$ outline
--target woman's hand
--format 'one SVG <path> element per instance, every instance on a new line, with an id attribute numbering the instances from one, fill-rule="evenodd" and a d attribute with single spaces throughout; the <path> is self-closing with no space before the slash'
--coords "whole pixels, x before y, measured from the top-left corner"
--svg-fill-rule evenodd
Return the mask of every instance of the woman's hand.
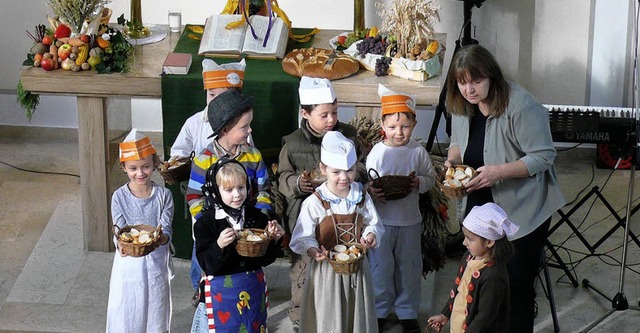
<path id="1" fill-rule="evenodd" d="M 445 316 L 441 314 L 430 317 L 427 321 L 428 325 L 438 332 L 440 332 L 443 326 L 447 323 L 449 319 Z"/>
<path id="2" fill-rule="evenodd" d="M 376 237 L 374 233 L 368 233 L 367 235 L 360 238 L 360 244 L 368 248 L 372 248 L 376 246 Z"/>
<path id="3" fill-rule="evenodd" d="M 308 171 L 304 171 L 298 179 L 298 186 L 301 191 L 305 193 L 311 193 L 315 190 L 311 184 L 310 174 Z"/>
<path id="4" fill-rule="evenodd" d="M 229 245 L 235 241 L 237 237 L 236 232 L 234 229 L 230 228 L 225 228 L 220 234 L 217 241 L 218 246 L 222 249 Z"/>
<path id="5" fill-rule="evenodd" d="M 285 232 L 283 228 L 278 224 L 276 220 L 273 220 L 268 222 L 267 231 L 274 238 L 272 238 L 274 242 L 276 242 L 283 236 Z"/>
<path id="6" fill-rule="evenodd" d="M 377 188 L 373 186 L 373 182 L 371 181 L 370 180 L 367 187 L 367 191 L 373 199 L 380 202 L 385 203 L 386 201 L 384 194 L 381 188 Z"/>
<path id="7" fill-rule="evenodd" d="M 501 168 L 495 165 L 487 165 L 480 167 L 476 170 L 478 174 L 465 185 L 467 192 L 471 192 L 479 189 L 486 188 L 493 186 L 496 182 L 502 179 Z"/>
<path id="8" fill-rule="evenodd" d="M 319 249 L 315 247 L 310 248 L 307 250 L 307 254 L 316 261 L 319 262 L 328 259 L 329 255 L 329 251 L 323 246 Z"/>

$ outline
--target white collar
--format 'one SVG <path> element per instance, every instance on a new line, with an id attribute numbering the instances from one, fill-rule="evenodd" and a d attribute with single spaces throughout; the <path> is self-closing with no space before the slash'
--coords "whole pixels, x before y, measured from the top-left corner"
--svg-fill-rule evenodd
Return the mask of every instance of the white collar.
<path id="1" fill-rule="evenodd" d="M 242 210 L 242 217 L 238 220 L 234 219 L 233 217 L 229 215 L 222 209 L 217 208 L 216 210 L 215 208 L 215 219 L 226 219 L 234 230 L 241 230 L 244 228 L 245 212 L 244 207 Z"/>
<path id="2" fill-rule="evenodd" d="M 339 204 L 343 201 L 347 203 L 349 207 L 352 205 L 356 205 L 362 201 L 363 193 L 361 184 L 357 182 L 352 182 L 350 186 L 350 190 L 347 196 L 343 198 L 337 196 L 328 189 L 325 182 L 315 190 L 319 193 L 323 200 L 327 201 L 333 204 Z"/>

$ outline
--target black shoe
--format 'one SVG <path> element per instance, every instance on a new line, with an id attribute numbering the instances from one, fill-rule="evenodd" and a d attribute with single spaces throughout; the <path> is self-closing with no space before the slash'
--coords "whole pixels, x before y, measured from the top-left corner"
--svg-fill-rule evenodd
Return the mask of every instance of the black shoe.
<path id="1" fill-rule="evenodd" d="M 378 330 L 379 332 L 383 332 L 382 331 L 387 321 L 387 318 L 377 318 Z"/>
<path id="2" fill-rule="evenodd" d="M 400 323 L 403 328 L 403 333 L 420 333 L 420 327 L 418 322 L 417 319 L 402 319 L 401 318 Z"/>

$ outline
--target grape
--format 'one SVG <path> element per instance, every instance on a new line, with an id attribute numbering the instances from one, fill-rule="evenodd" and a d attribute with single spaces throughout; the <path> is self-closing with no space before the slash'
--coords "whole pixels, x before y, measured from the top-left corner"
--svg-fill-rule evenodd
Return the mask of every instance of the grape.
<path id="1" fill-rule="evenodd" d="M 359 54 L 363 57 L 368 53 L 382 55 L 385 53 L 387 47 L 387 43 L 385 39 L 379 36 L 377 37 L 367 37 L 360 42 L 357 46 L 357 50 Z"/>
<path id="2" fill-rule="evenodd" d="M 382 57 L 376 60 L 375 69 L 375 75 L 378 76 L 384 76 L 388 75 L 388 70 L 390 66 L 392 59 L 393 58 L 387 57 Z"/>

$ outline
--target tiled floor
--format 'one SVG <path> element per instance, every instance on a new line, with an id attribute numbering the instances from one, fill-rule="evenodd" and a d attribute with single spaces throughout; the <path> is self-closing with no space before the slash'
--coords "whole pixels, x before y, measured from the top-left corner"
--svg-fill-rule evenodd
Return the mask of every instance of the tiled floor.
<path id="1" fill-rule="evenodd" d="M 113 253 L 83 252 L 80 215 L 79 178 L 71 176 L 30 173 L 0 165 L 0 332 L 99 332 L 104 330 L 109 278 Z M 564 223 L 549 238 L 565 262 L 573 262 L 573 273 L 579 281 L 587 279 L 609 297 L 619 290 L 620 266 L 616 261 L 622 258 L 623 228 L 615 228 L 616 224 L 601 201 L 589 200 L 569 218 L 591 246 L 611 230 L 611 235 L 591 252 Z M 0 160 L 25 169 L 78 174 L 78 150 L 75 132 L 71 130 L 29 130 L 0 127 Z M 596 154 L 593 149 L 576 149 L 558 153 L 557 164 L 564 193 L 570 202 L 585 187 L 587 192 L 596 184 L 602 191 L 603 197 L 621 217 L 625 215 L 629 171 L 615 171 L 608 180 L 611 170 L 591 169 Z M 563 332 L 578 332 L 612 308 L 611 303 L 595 292 L 580 286 L 575 289 L 560 269 L 550 268 L 560 327 Z M 289 296 L 288 266 L 285 258 L 266 269 L 270 288 L 270 328 L 272 332 L 292 332 L 291 326 L 286 316 Z M 194 309 L 190 303 L 191 290 L 188 274 L 189 261 L 174 259 L 176 275 L 172 282 L 173 332 L 188 332 Z M 457 267 L 457 259 L 449 259 L 445 268 L 423 280 L 420 321 L 423 325 L 426 317 L 438 310 L 447 297 L 453 273 Z M 631 305 L 637 305 L 640 296 L 639 281 L 640 247 L 632 241 L 629 245 L 623 292 Z M 591 332 L 640 332 L 640 312 L 627 310 L 615 312 Z M 547 300 L 539 287 L 539 312 L 536 322 L 535 332 L 554 332 Z M 639 212 L 631 218 L 632 233 L 640 233 Z M 400 326 L 391 322 L 384 332 L 401 332 Z M 154 135 L 151 140 L 159 144 L 159 135 Z M 562 210 L 568 213 L 570 206 Z M 557 215 L 552 224 L 559 221 Z"/>

